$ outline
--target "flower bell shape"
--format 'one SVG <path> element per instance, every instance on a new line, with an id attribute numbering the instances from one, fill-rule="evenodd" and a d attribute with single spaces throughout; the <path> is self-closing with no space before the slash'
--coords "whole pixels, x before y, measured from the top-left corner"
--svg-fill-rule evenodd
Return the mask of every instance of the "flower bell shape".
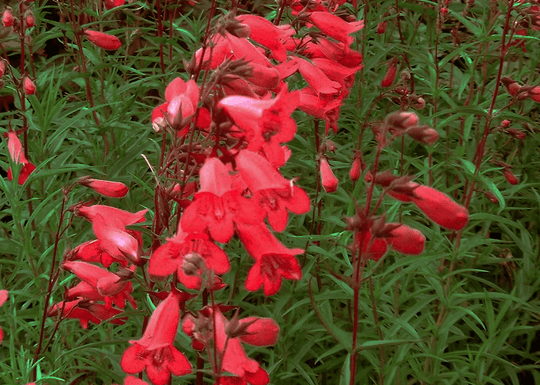
<path id="1" fill-rule="evenodd" d="M 420 185 L 414 189 L 414 194 L 417 196 L 412 198 L 413 203 L 429 218 L 442 227 L 451 230 L 458 231 L 464 228 L 468 222 L 469 216 L 468 210 L 463 206 L 457 203 L 447 195 L 431 187 Z"/>
<path id="2" fill-rule="evenodd" d="M 115 50 L 119 49 L 122 45 L 120 41 L 116 36 L 105 33 L 98 31 L 87 29 L 84 31 L 84 35 L 95 45 L 106 50 Z"/>
<path id="3" fill-rule="evenodd" d="M 239 237 L 247 251 L 256 261 L 250 270 L 245 284 L 248 291 L 256 291 L 262 287 L 266 296 L 274 295 L 278 292 L 281 286 L 283 278 L 291 280 L 299 280 L 302 276 L 301 268 L 295 256 L 304 252 L 304 250 L 298 248 L 290 249 L 284 246 L 268 229 L 263 223 L 255 225 L 238 224 L 237 228 Z"/>
<path id="4" fill-rule="evenodd" d="M 318 11 L 310 13 L 308 20 L 312 23 L 325 34 L 349 46 L 355 40 L 349 35 L 360 30 L 365 26 L 363 20 L 355 22 L 349 23 L 337 16 L 329 12 Z"/>
<path id="5" fill-rule="evenodd" d="M 102 304 L 96 303 L 94 301 L 80 298 L 72 301 L 64 301 L 49 308 L 47 315 L 51 317 L 57 316 L 60 312 L 63 318 L 79 319 L 81 326 L 87 330 L 89 322 L 97 324 L 107 320 L 111 323 L 121 325 L 125 323 L 125 318 L 111 318 L 123 313 L 122 311 L 114 308 L 108 308 Z"/>
<path id="6" fill-rule="evenodd" d="M 291 28 L 283 29 L 279 28 L 268 20 L 262 17 L 254 15 L 245 14 L 236 17 L 240 22 L 249 26 L 249 38 L 272 51 L 272 56 L 278 61 L 283 62 L 287 60 L 287 53 L 284 45 L 281 40 L 286 38 L 294 32 Z"/>
<path id="7" fill-rule="evenodd" d="M 387 243 L 393 247 L 397 251 L 402 254 L 409 255 L 419 255 L 423 253 L 425 244 L 425 236 L 418 230 L 402 224 L 390 231 L 390 237 L 386 238 Z M 397 224 L 389 223 L 389 225 L 399 225 Z"/>
<path id="8" fill-rule="evenodd" d="M 152 315 L 145 331 L 141 339 L 129 341 L 132 345 L 124 352 L 121 361 L 121 366 L 126 374 L 135 374 L 145 370 L 149 379 L 153 385 L 164 385 L 170 382 L 171 374 L 178 376 L 189 374 L 192 370 L 192 366 L 184 355 L 173 346 L 178 327 L 180 315 L 180 301 L 181 293 L 173 289 L 167 298 L 158 305 Z"/>
<path id="9" fill-rule="evenodd" d="M 179 281 L 185 286 L 190 289 L 199 289 L 201 286 L 201 279 L 204 272 L 211 272 L 217 274 L 223 274 L 230 270 L 230 264 L 227 256 L 223 250 L 214 244 L 206 233 L 185 233 L 180 226 L 177 234 L 174 238 L 168 239 L 166 243 L 155 250 L 150 259 L 148 271 L 153 276 L 165 277 L 176 272 Z"/>
<path id="10" fill-rule="evenodd" d="M 256 152 L 263 149 L 268 159 L 273 163 L 275 163 L 270 155 L 281 152 L 281 143 L 286 143 L 293 139 L 296 132 L 296 124 L 291 115 L 298 105 L 299 101 L 297 92 L 288 92 L 286 86 L 283 86 L 280 91 L 274 99 L 259 99 L 241 96 L 230 96 L 223 99 L 217 105 L 225 111 L 236 126 L 242 130 L 241 134 L 248 143 L 248 149 Z"/>
<path id="11" fill-rule="evenodd" d="M 303 214 L 309 211 L 310 205 L 310 200 L 307 194 L 299 186 L 294 186 L 293 181 L 286 180 L 270 163 L 266 158 L 254 152 L 247 150 L 241 150 L 236 159 L 237 168 L 243 180 L 253 194 L 251 200 L 255 200 L 261 208 L 265 211 L 268 221 L 274 230 L 280 232 L 285 230 L 288 220 L 288 211 L 298 214 Z"/>
<path id="12" fill-rule="evenodd" d="M 187 232 L 203 232 L 207 229 L 211 237 L 217 242 L 226 243 L 230 240 L 234 233 L 234 224 L 241 223 L 251 223 L 261 221 L 265 213 L 241 194 L 241 189 L 233 187 L 233 180 L 228 168 L 218 158 L 207 158 L 200 172 L 200 181 L 201 187 L 198 193 L 194 195 L 194 200 L 186 210 L 181 219 L 181 228 Z"/>

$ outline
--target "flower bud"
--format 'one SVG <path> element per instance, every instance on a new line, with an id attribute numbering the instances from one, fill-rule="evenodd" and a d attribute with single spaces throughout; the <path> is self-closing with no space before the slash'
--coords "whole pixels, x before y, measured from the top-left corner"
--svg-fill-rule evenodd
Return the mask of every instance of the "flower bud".
<path id="1" fill-rule="evenodd" d="M 87 176 L 81 177 L 77 182 L 82 185 L 90 188 L 102 195 L 107 197 L 120 198 L 124 197 L 129 191 L 128 187 L 124 184 L 120 182 L 116 182 L 110 181 L 93 179 Z"/>
<path id="2" fill-rule="evenodd" d="M 331 169 L 327 159 L 323 157 L 320 161 L 320 172 L 322 184 L 324 188 L 327 193 L 331 193 L 337 190 L 338 185 L 339 181 L 338 180 Z"/>
<path id="3" fill-rule="evenodd" d="M 359 179 L 361 171 L 362 161 L 361 156 L 359 157 L 355 157 L 352 164 L 349 174 L 350 179 L 354 182 L 355 182 Z"/>
<path id="4" fill-rule="evenodd" d="M 507 77 L 503 77 L 501 80 L 506 88 L 508 93 L 512 96 L 517 96 L 521 89 L 521 87 L 516 81 L 512 79 Z"/>
<path id="5" fill-rule="evenodd" d="M 501 122 L 501 126 L 505 128 L 508 128 L 510 126 L 511 122 L 510 120 L 504 120 Z"/>
<path id="6" fill-rule="evenodd" d="M 31 28 L 35 26 L 35 18 L 33 14 L 29 9 L 25 14 L 25 23 L 27 28 Z"/>
<path id="7" fill-rule="evenodd" d="M 386 74 L 381 83 L 381 87 L 386 88 L 386 87 L 390 87 L 394 81 L 397 73 L 397 60 L 393 59 L 389 65 Z"/>
<path id="8" fill-rule="evenodd" d="M 2 78 L 6 71 L 7 67 L 7 62 L 3 59 L 0 58 L 0 78 Z"/>
<path id="9" fill-rule="evenodd" d="M 116 50 L 121 47 L 121 43 L 119 39 L 115 36 L 101 32 L 88 29 L 84 31 L 85 36 L 94 44 L 99 47 L 108 50 Z"/>
<path id="10" fill-rule="evenodd" d="M 417 115 L 412 112 L 407 112 L 399 111 L 389 115 L 386 119 L 386 123 L 390 126 L 395 129 L 402 130 L 410 128 L 415 126 L 419 123 L 419 119 Z"/>
<path id="11" fill-rule="evenodd" d="M 412 106 L 415 109 L 420 110 L 424 108 L 426 103 L 424 98 L 420 97 L 418 97 L 415 102 Z"/>
<path id="12" fill-rule="evenodd" d="M 437 131 L 427 126 L 414 126 L 406 130 L 406 132 L 409 136 L 415 140 L 425 144 L 432 144 L 438 140 L 439 136 Z"/>
<path id="13" fill-rule="evenodd" d="M 519 182 L 517 178 L 510 169 L 511 168 L 507 167 L 503 169 L 503 175 L 508 182 L 513 185 L 515 185 Z"/>
<path id="14" fill-rule="evenodd" d="M 469 216 L 468 210 L 463 206 L 455 202 L 447 195 L 433 188 L 426 186 L 420 185 L 413 190 L 417 198 L 412 198 L 412 202 L 429 218 L 440 226 L 447 229 L 457 231 L 463 229 L 468 222 Z"/>
<path id="15" fill-rule="evenodd" d="M 382 21 L 378 23 L 377 27 L 377 31 L 376 31 L 378 35 L 384 34 L 387 28 L 388 22 L 389 21 Z"/>
<path id="16" fill-rule="evenodd" d="M 517 139 L 522 140 L 526 137 L 526 133 L 520 130 L 512 128 L 510 128 L 505 131 L 508 133 L 508 134 Z"/>
<path id="17" fill-rule="evenodd" d="M 25 94 L 27 95 L 31 95 L 35 94 L 36 91 L 36 87 L 34 83 L 29 77 L 25 76 L 23 82 L 23 89 Z"/>
<path id="18" fill-rule="evenodd" d="M 4 27 L 12 27 L 14 24 L 14 19 L 11 8 L 9 7 L 7 7 L 4 12 L 2 18 L 2 22 Z"/>
<path id="19" fill-rule="evenodd" d="M 409 255 L 420 255 L 424 251 L 425 241 L 425 236 L 420 231 L 405 225 L 398 226 L 390 232 L 390 237 L 386 238 L 387 243 L 393 247 L 397 251 L 402 254 Z"/>

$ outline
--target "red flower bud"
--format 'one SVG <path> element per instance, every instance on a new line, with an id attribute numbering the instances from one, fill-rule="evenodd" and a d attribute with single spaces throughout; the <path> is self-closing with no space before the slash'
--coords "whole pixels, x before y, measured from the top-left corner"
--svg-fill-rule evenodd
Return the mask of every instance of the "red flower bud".
<path id="1" fill-rule="evenodd" d="M 361 171 L 362 161 L 361 157 L 355 157 L 354 161 L 353 162 L 349 173 L 350 179 L 354 182 L 355 182 L 359 179 Z"/>
<path id="2" fill-rule="evenodd" d="M 6 61 L 0 58 L 0 78 L 2 78 L 5 73 L 7 68 L 7 64 Z"/>
<path id="3" fill-rule="evenodd" d="M 322 184 L 324 188 L 327 193 L 331 193 L 337 190 L 338 185 L 339 181 L 335 176 L 331 169 L 327 159 L 323 157 L 320 161 L 320 171 Z"/>
<path id="4" fill-rule="evenodd" d="M 528 91 L 528 94 L 531 99 L 537 102 L 540 102 L 540 87 L 534 87 L 534 88 Z"/>
<path id="5" fill-rule="evenodd" d="M 35 94 L 36 90 L 36 87 L 34 83 L 29 77 L 25 76 L 24 80 L 23 81 L 23 89 L 26 95 L 31 95 Z"/>
<path id="6" fill-rule="evenodd" d="M 419 119 L 417 115 L 412 112 L 408 112 L 398 111 L 387 116 L 386 123 L 393 128 L 400 130 L 411 128 L 415 126 L 419 123 Z"/>
<path id="7" fill-rule="evenodd" d="M 513 137 L 517 139 L 522 140 L 526 137 L 526 133 L 520 130 L 511 128 L 509 129 L 507 129 L 506 132 Z"/>
<path id="8" fill-rule="evenodd" d="M 26 26 L 27 28 L 31 28 L 35 26 L 35 18 L 32 12 L 31 11 L 27 11 L 25 14 L 25 20 Z"/>
<path id="9" fill-rule="evenodd" d="M 98 193 L 102 195 L 107 197 L 120 198 L 124 197 L 129 191 L 128 187 L 124 184 L 120 182 L 115 182 L 103 180 L 98 180 L 87 177 L 81 177 L 78 181 L 79 184 L 83 185 L 92 189 Z"/>
<path id="10" fill-rule="evenodd" d="M 386 21 L 381 21 L 377 26 L 377 34 L 384 34 L 387 28 L 388 22 Z"/>
<path id="11" fill-rule="evenodd" d="M 121 47 L 121 43 L 119 39 L 115 36 L 101 32 L 92 30 L 85 30 L 84 33 L 87 38 L 94 44 L 99 47 L 108 50 L 116 50 Z"/>
<path id="12" fill-rule="evenodd" d="M 390 87 L 394 81 L 397 73 L 397 60 L 393 59 L 390 64 L 389 66 L 386 74 L 382 81 L 381 86 L 382 88 Z"/>
<path id="13" fill-rule="evenodd" d="M 425 237 L 420 231 L 405 225 L 401 225 L 390 232 L 391 237 L 386 238 L 387 243 L 393 247 L 397 251 L 402 254 L 409 255 L 420 255 L 424 251 Z"/>
<path id="14" fill-rule="evenodd" d="M 510 120 L 504 120 L 501 122 L 501 126 L 505 128 L 508 128 L 510 126 L 511 122 Z"/>
<path id="15" fill-rule="evenodd" d="M 457 231 L 462 229 L 468 223 L 469 215 L 468 210 L 463 206 L 455 202 L 447 195 L 431 187 L 420 185 L 413 191 L 418 198 L 412 198 L 412 200 L 417 207 L 429 218 L 442 227 L 451 230 Z"/>
<path id="16" fill-rule="evenodd" d="M 503 169 L 503 175 L 508 182 L 513 185 L 515 185 L 519 182 L 517 178 L 510 169 L 510 168 L 507 167 Z"/>
<path id="17" fill-rule="evenodd" d="M 11 10 L 9 7 L 5 9 L 5 10 L 2 17 L 2 22 L 5 28 L 6 27 L 12 27 L 14 23 L 14 18 L 12 14 Z"/>
<path id="18" fill-rule="evenodd" d="M 439 137 L 437 131 L 427 126 L 416 126 L 409 128 L 406 132 L 409 136 L 415 140 L 425 144 L 433 144 Z"/>

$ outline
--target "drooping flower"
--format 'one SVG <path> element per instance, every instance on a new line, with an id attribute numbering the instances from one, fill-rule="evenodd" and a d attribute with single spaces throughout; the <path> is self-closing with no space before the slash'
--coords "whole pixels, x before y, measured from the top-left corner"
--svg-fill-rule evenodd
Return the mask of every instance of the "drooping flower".
<path id="1" fill-rule="evenodd" d="M 122 45 L 120 41 L 116 36 L 105 33 L 98 31 L 87 29 L 84 31 L 84 35 L 95 45 L 106 50 L 115 50 L 119 49 Z"/>
<path id="2" fill-rule="evenodd" d="M 179 376 L 189 374 L 193 368 L 185 356 L 178 349 L 173 346 L 178 327 L 180 315 L 180 308 L 179 304 L 181 293 L 173 289 L 167 298 L 158 305 L 152 315 L 145 331 L 141 339 L 129 341 L 132 345 L 124 352 L 121 361 L 121 366 L 126 374 L 135 374 L 145 370 L 150 381 L 155 385 L 164 385 L 168 383 L 172 374 Z"/>
<path id="3" fill-rule="evenodd" d="M 216 274 L 225 274 L 230 268 L 230 264 L 227 256 L 223 250 L 214 244 L 206 233 L 186 233 L 180 227 L 175 237 L 167 240 L 167 242 L 154 251 L 150 259 L 148 271 L 151 275 L 164 277 L 176 272 L 179 281 L 190 289 L 199 289 L 201 286 L 201 279 L 204 272 L 212 272 Z"/>
<path id="4" fill-rule="evenodd" d="M 353 41 L 351 34 L 360 30 L 365 26 L 363 20 L 350 23 L 347 22 L 332 13 L 318 11 L 316 12 L 312 12 L 309 16 L 309 21 L 313 23 L 318 28 L 327 35 L 349 46 Z"/>
<path id="5" fill-rule="evenodd" d="M 278 292 L 281 286 L 283 278 L 293 280 L 299 280 L 302 275 L 300 266 L 295 256 L 304 252 L 304 250 L 298 248 L 290 249 L 284 246 L 268 229 L 263 223 L 249 225 L 243 224 L 237 224 L 238 234 L 248 253 L 255 259 L 255 263 L 250 270 L 246 282 L 246 288 L 250 291 L 256 291 L 262 287 L 266 296 L 274 295 Z"/>
<path id="6" fill-rule="evenodd" d="M 197 340 L 197 344 L 207 345 L 215 335 L 214 343 L 221 357 L 221 370 L 231 373 L 246 382 L 255 385 L 266 385 L 270 381 L 267 372 L 261 368 L 258 362 L 248 357 L 242 347 L 241 342 L 256 346 L 267 346 L 276 344 L 279 334 L 279 327 L 274 320 L 268 318 L 250 317 L 238 320 L 237 314 L 230 322 L 217 306 L 214 310 L 207 308 L 199 313 L 199 317 L 189 316 L 184 319 L 183 329 L 186 334 Z M 210 331 L 205 327 L 212 318 L 212 312 L 215 312 L 215 334 Z M 236 380 L 224 380 L 223 384 L 232 384 L 227 381 L 240 381 Z M 242 382 L 232 382 L 233 385 Z"/>
<path id="7" fill-rule="evenodd" d="M 187 232 L 203 232 L 208 229 L 211 237 L 218 242 L 227 243 L 234 235 L 234 223 L 250 223 L 262 220 L 264 212 L 243 196 L 238 188 L 233 187 L 233 181 L 228 168 L 218 158 L 207 158 L 200 172 L 200 179 L 201 187 L 198 193 L 194 195 L 194 200 L 186 210 L 181 219 L 181 228 Z"/>
<path id="8" fill-rule="evenodd" d="M 390 237 L 385 238 L 388 244 L 392 246 L 397 252 L 407 255 L 420 255 L 424 251 L 425 241 L 425 236 L 418 230 L 417 230 L 403 224 L 390 231 Z M 395 224 L 389 223 L 390 226 Z"/>
<path id="9" fill-rule="evenodd" d="M 310 200 L 304 190 L 287 180 L 271 165 L 269 161 L 257 153 L 247 150 L 241 150 L 236 159 L 237 169 L 253 195 L 251 199 L 257 202 L 260 207 L 265 211 L 268 221 L 274 230 L 280 232 L 285 230 L 288 220 L 288 211 L 298 214 L 306 213 L 310 207 Z"/>
<path id="10" fill-rule="evenodd" d="M 414 193 L 416 196 L 411 199 L 417 207 L 429 218 L 442 227 L 451 230 L 458 231 L 465 227 L 468 222 L 469 216 L 468 210 L 463 206 L 457 203 L 447 195 L 431 187 L 421 185 L 414 189 Z"/>
<path id="11" fill-rule="evenodd" d="M 105 301 L 105 306 L 109 308 L 114 304 L 122 310 L 125 306 L 126 301 L 129 301 L 135 309 L 137 306 L 136 302 L 131 295 L 132 289 L 132 284 L 128 280 L 132 275 L 135 269 L 135 265 L 130 269 L 123 269 L 120 274 L 115 274 L 97 266 L 86 262 L 78 261 L 67 261 L 62 264 L 64 268 L 72 272 L 86 284 L 84 285 L 78 285 L 70 289 L 66 293 L 66 299 L 74 299 L 78 297 L 95 300 L 101 300 Z"/>
<path id="12" fill-rule="evenodd" d="M 122 313 L 122 311 L 111 307 L 109 308 L 102 304 L 96 303 L 92 300 L 88 300 L 80 298 L 72 301 L 64 301 L 56 304 L 49 308 L 47 315 L 50 317 L 56 316 L 60 313 L 63 318 L 79 319 L 81 326 L 87 330 L 89 322 L 97 324 L 107 320 L 112 323 L 120 325 L 125 323 L 126 318 L 112 318 Z"/>
<path id="13" fill-rule="evenodd" d="M 102 195 L 107 197 L 120 198 L 124 197 L 129 191 L 128 187 L 124 184 L 120 182 L 116 182 L 110 181 L 93 179 L 87 176 L 79 178 L 78 183 L 85 186 L 90 188 Z"/>

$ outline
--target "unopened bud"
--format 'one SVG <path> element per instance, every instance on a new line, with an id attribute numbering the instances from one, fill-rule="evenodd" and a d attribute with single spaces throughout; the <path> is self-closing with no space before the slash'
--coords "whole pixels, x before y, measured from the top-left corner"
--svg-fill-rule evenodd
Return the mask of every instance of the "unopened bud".
<path id="1" fill-rule="evenodd" d="M 408 112 L 398 111 L 387 116 L 386 123 L 390 126 L 395 129 L 402 130 L 410 128 L 415 126 L 418 124 L 419 120 L 418 116 L 412 112 Z"/>
<path id="2" fill-rule="evenodd" d="M 426 103 L 425 102 L 424 98 L 420 97 L 418 97 L 415 102 L 412 106 L 415 109 L 420 110 L 424 108 Z"/>
<path id="3" fill-rule="evenodd" d="M 320 169 L 321 181 L 324 188 L 327 193 L 331 193 L 337 191 L 339 181 L 338 180 L 331 169 L 327 159 L 323 157 L 320 161 Z"/>
<path id="4" fill-rule="evenodd" d="M 28 10 L 25 14 L 25 23 L 27 28 L 31 28 L 35 26 L 35 18 L 32 12 L 33 11 Z"/>
<path id="5" fill-rule="evenodd" d="M 427 126 L 414 126 L 406 130 L 406 132 L 409 136 L 415 140 L 425 144 L 433 144 L 439 137 L 437 131 Z"/>
<path id="6" fill-rule="evenodd" d="M 381 87 L 386 88 L 386 87 L 390 87 L 394 81 L 397 73 L 397 60 L 393 59 L 389 65 L 386 74 L 381 83 Z"/>
<path id="7" fill-rule="evenodd" d="M 3 59 L 0 58 L 0 78 L 2 78 L 5 73 L 7 69 L 7 62 Z"/>
<path id="8" fill-rule="evenodd" d="M 519 180 L 517 178 L 510 169 L 510 168 L 507 167 L 503 169 L 503 175 L 508 182 L 513 185 L 514 185 L 518 184 Z"/>
<path id="9" fill-rule="evenodd" d="M 23 89 L 25 94 L 27 95 L 31 95 L 35 94 L 36 90 L 36 87 L 33 81 L 27 76 L 25 76 L 23 82 Z"/>
<path id="10" fill-rule="evenodd" d="M 505 128 L 508 128 L 510 126 L 511 122 L 510 120 L 504 120 L 501 122 L 501 126 Z"/>
<path id="11" fill-rule="evenodd" d="M 381 21 L 377 26 L 377 34 L 384 34 L 387 28 L 388 22 L 389 21 Z"/>
<path id="12" fill-rule="evenodd" d="M 2 22 L 4 27 L 12 27 L 14 24 L 14 19 L 11 8 L 9 7 L 7 7 L 4 12 L 2 18 Z"/>
<path id="13" fill-rule="evenodd" d="M 519 140 L 523 140 L 526 136 L 526 133 L 520 130 L 512 128 L 510 128 L 505 131 L 513 137 Z"/>

